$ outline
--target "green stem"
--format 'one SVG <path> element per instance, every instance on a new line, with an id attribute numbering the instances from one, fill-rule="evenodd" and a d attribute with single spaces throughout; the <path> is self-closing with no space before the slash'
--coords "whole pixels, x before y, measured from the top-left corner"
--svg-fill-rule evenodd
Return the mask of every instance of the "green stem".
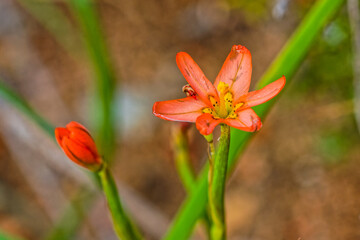
<path id="1" fill-rule="evenodd" d="M 191 193 L 192 190 L 195 185 L 196 181 L 195 173 L 191 167 L 190 162 L 189 149 L 189 145 L 187 135 L 186 136 L 187 129 L 182 128 L 181 125 L 174 131 L 174 153 L 175 161 L 178 173 L 182 182 L 187 193 Z M 209 214 L 205 211 L 201 218 L 207 233 L 210 237 L 210 228 L 211 224 Z"/>
<path id="2" fill-rule="evenodd" d="M 3 84 L 3 80 L 0 76 L 0 98 L 2 98 L 8 101 L 11 105 L 15 107 L 30 118 L 33 122 L 43 130 L 50 136 L 54 139 L 54 127 L 31 107 L 26 100 L 25 100 L 18 94 L 4 83 Z"/>
<path id="3" fill-rule="evenodd" d="M 226 227 L 225 220 L 224 201 L 225 189 L 226 177 L 228 161 L 229 148 L 230 144 L 230 127 L 227 125 L 221 125 L 221 134 L 215 160 L 214 160 L 213 164 L 210 164 L 209 173 L 209 187 L 208 196 L 212 222 L 211 231 L 211 240 L 226 240 Z"/>
<path id="4" fill-rule="evenodd" d="M 209 134 L 211 135 L 203 135 L 206 140 L 208 143 L 208 152 L 209 164 L 212 165 L 214 161 L 215 154 L 215 150 L 213 138 L 213 134 Z"/>
<path id="5" fill-rule="evenodd" d="M 128 216 L 126 214 L 122 206 L 117 189 L 115 182 L 109 169 L 106 165 L 103 170 L 98 173 L 99 175 L 103 190 L 104 193 L 107 200 L 109 209 L 111 214 L 114 227 L 116 233 L 121 240 L 138 240 L 142 239 L 142 238 L 139 232 L 135 227 Z"/>
<path id="6" fill-rule="evenodd" d="M 89 59 L 91 63 L 95 78 L 94 106 L 92 112 L 95 121 L 95 125 L 96 132 L 95 137 L 98 147 L 101 152 L 106 154 L 105 159 L 111 163 L 115 149 L 115 140 L 117 131 L 115 131 L 114 99 L 117 80 L 115 74 L 113 65 L 111 61 L 110 53 L 107 47 L 100 23 L 100 19 L 96 10 L 95 0 L 67 0 L 68 3 L 78 21 L 84 42 L 86 45 Z"/>
<path id="7" fill-rule="evenodd" d="M 16 4 L 19 4 L 35 19 L 46 29 L 53 35 L 55 40 L 67 50 L 68 52 L 77 56 L 79 53 L 79 48 L 80 42 L 79 35 L 72 23 L 70 19 L 61 9 L 55 1 L 36 1 L 22 0 L 18 0 Z"/>
<path id="8" fill-rule="evenodd" d="M 195 179 L 194 173 L 190 165 L 189 149 L 188 142 L 186 135 L 186 132 L 184 132 L 179 128 L 175 130 L 175 131 L 173 139 L 174 143 L 174 156 L 177 170 L 181 180 L 187 192 L 191 192 Z"/>

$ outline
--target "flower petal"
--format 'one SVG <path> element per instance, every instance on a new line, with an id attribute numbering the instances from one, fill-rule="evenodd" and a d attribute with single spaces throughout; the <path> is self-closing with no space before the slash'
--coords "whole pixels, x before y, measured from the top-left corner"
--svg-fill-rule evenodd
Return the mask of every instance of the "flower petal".
<path id="1" fill-rule="evenodd" d="M 249 92 L 245 97 L 244 95 L 245 101 L 244 99 L 245 105 L 246 107 L 250 107 L 258 105 L 263 103 L 271 99 L 277 95 L 283 88 L 285 84 L 286 80 L 284 76 L 279 79 L 269 84 L 263 88 L 259 90 L 251 92 Z"/>
<path id="2" fill-rule="evenodd" d="M 202 135 L 208 135 L 212 133 L 215 127 L 223 121 L 222 119 L 214 119 L 211 114 L 207 113 L 203 114 L 196 119 L 196 126 L 199 131 Z"/>
<path id="3" fill-rule="evenodd" d="M 66 155 L 73 161 L 78 164 L 87 168 L 91 166 L 92 165 L 100 163 L 100 159 L 95 155 L 87 148 L 68 138 L 69 137 L 64 137 L 62 140 L 62 148 Z"/>
<path id="4" fill-rule="evenodd" d="M 59 145 L 62 147 L 62 140 L 65 136 L 69 136 L 70 135 L 70 131 L 68 129 L 60 127 L 56 127 L 58 128 L 55 128 L 55 137 Z"/>
<path id="5" fill-rule="evenodd" d="M 214 85 L 216 88 L 221 81 L 229 85 L 229 88 L 232 92 L 234 96 L 233 97 L 235 101 L 249 91 L 250 83 L 251 79 L 252 69 L 251 55 L 249 50 L 243 46 L 239 45 L 234 45 L 231 50 L 222 67 L 215 81 Z"/>
<path id="6" fill-rule="evenodd" d="M 224 123 L 228 124 L 232 127 L 245 131 L 252 132 L 259 130 L 262 126 L 261 120 L 254 111 L 250 108 L 243 110 L 238 113 L 238 117 L 235 119 L 225 119 Z"/>
<path id="7" fill-rule="evenodd" d="M 209 98 L 209 96 L 212 96 L 218 99 L 218 95 L 216 90 L 212 83 L 206 78 L 204 74 L 200 68 L 191 57 L 190 55 L 184 52 L 179 52 L 176 56 L 176 60 L 178 67 L 187 81 L 201 99 L 207 104 L 211 105 Z"/>
<path id="8" fill-rule="evenodd" d="M 153 106 L 153 114 L 158 117 L 166 120 L 175 121 L 191 122 L 195 122 L 197 118 L 202 114 L 202 108 L 207 107 L 207 104 L 199 100 L 197 100 L 192 97 L 188 97 L 180 99 L 166 101 L 156 102 Z"/>
<path id="9" fill-rule="evenodd" d="M 87 129 L 81 124 L 77 122 L 73 121 L 72 121 L 66 125 L 67 128 L 72 127 L 82 128 L 86 130 L 87 132 Z"/>
<path id="10" fill-rule="evenodd" d="M 70 132 L 69 138 L 74 141 L 78 144 L 83 146 L 85 147 L 95 155 L 97 156 L 99 155 L 97 151 L 96 145 L 93 139 L 87 129 L 82 125 L 76 122 L 71 122 L 65 126 L 67 127 L 67 128 Z"/>

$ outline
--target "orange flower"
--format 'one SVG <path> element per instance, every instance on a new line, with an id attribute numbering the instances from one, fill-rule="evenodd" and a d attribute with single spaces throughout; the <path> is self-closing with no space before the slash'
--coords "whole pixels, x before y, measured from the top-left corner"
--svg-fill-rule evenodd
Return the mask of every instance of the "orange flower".
<path id="1" fill-rule="evenodd" d="M 215 81 L 214 85 L 209 81 L 196 63 L 187 53 L 183 52 L 178 53 L 176 57 L 177 65 L 194 92 L 192 95 L 185 98 L 175 100 L 156 102 L 153 107 L 153 114 L 158 117 L 166 120 L 188 122 L 195 122 L 198 130 L 204 135 L 208 135 L 212 133 L 214 129 L 218 124 L 223 123 L 242 130 L 252 132 L 260 129 L 262 125 L 261 120 L 251 108 L 269 100 L 278 94 L 284 86 L 286 81 L 284 76 L 272 83 L 257 91 L 249 92 L 252 70 L 251 55 L 248 49 L 240 45 L 234 45 L 231 50 L 220 71 Z"/>
<path id="2" fill-rule="evenodd" d="M 102 167 L 102 159 L 99 155 L 95 143 L 87 129 L 79 123 L 73 121 L 66 125 L 66 128 L 59 127 L 55 129 L 55 136 L 58 143 L 63 150 L 66 155 L 75 163 L 92 171 L 99 171 Z"/>

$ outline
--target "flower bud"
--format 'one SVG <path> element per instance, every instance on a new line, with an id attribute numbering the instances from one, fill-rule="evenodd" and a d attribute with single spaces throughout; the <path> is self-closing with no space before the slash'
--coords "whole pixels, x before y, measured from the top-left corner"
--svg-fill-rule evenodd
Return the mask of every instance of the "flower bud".
<path id="1" fill-rule="evenodd" d="M 55 136 L 58 143 L 63 150 L 66 155 L 75 163 L 92 171 L 97 171 L 101 169 L 103 163 L 102 159 L 98 153 L 95 143 L 88 131 L 85 127 L 78 123 L 73 121 L 66 125 L 66 128 L 59 127 L 55 129 Z"/>

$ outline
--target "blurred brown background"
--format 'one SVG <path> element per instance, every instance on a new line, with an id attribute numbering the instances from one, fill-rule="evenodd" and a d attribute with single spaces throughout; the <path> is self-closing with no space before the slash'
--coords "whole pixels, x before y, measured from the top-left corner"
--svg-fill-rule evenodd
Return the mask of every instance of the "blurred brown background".
<path id="1" fill-rule="evenodd" d="M 172 156 L 171 130 L 174 123 L 155 118 L 151 110 L 153 102 L 182 97 L 181 87 L 187 83 L 175 64 L 175 54 L 180 51 L 186 51 L 195 59 L 210 80 L 214 80 L 232 45 L 239 44 L 246 46 L 253 55 L 253 87 L 314 2 L 310 0 L 198 1 L 152 0 L 148 1 L 98 0 L 96 5 L 119 83 L 116 97 L 119 136 L 117 140 L 117 153 L 114 168 L 124 201 L 149 239 L 160 239 L 185 196 L 185 192 L 177 175 Z M 345 7 L 319 36 L 292 83 L 285 86 L 284 92 L 264 123 L 263 129 L 253 138 L 229 182 L 226 194 L 228 234 L 231 240 L 261 240 L 298 239 L 315 240 L 360 239 L 360 140 L 354 117 L 351 57 L 351 43 L 347 12 Z M 62 126 L 75 119 L 92 129 L 88 113 L 92 105 L 93 72 L 85 58 L 82 43 L 74 41 L 72 36 L 61 36 L 69 43 L 65 47 L 33 16 L 20 0 L 0 0 L 0 77 L 55 126 Z M 28 239 L 41 239 L 62 214 L 67 205 L 81 186 L 93 187 L 86 173 L 70 162 L 50 138 L 12 106 L 0 98 L 0 229 Z M 115 239 L 102 197 L 98 196 L 87 210 L 88 217 L 74 239 Z M 206 143 L 193 128 L 189 135 L 194 168 L 199 169 L 205 161 Z M 77 26 L 65 2 L 58 0 L 55 5 Z M 199 227 L 195 232 L 194 239 L 204 239 L 204 233 Z M 45 0 L 38 0 L 39 4 L 47 4 Z"/>

